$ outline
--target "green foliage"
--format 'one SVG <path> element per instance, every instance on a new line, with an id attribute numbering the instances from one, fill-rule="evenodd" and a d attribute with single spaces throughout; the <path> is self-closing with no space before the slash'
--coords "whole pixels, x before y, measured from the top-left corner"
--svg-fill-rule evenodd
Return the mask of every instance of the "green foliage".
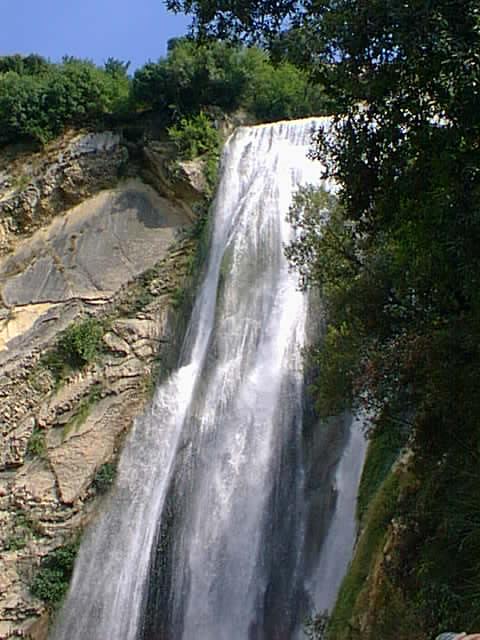
<path id="1" fill-rule="evenodd" d="M 19 75 L 39 75 L 48 71 L 50 64 L 45 58 L 36 54 L 32 54 L 25 56 L 17 54 L 9 56 L 4 56 L 0 57 L 0 74 L 10 72 L 14 72 Z"/>
<path id="2" fill-rule="evenodd" d="M 416 490 L 409 495 L 403 510 L 408 514 L 406 521 L 409 533 L 405 542 L 401 561 L 410 576 L 403 586 L 426 627 L 437 633 L 446 628 L 463 628 L 475 630 L 480 623 L 480 579 L 478 558 L 480 553 L 480 500 L 477 488 L 479 480 L 478 451 L 464 451 L 461 460 L 454 454 L 446 457 L 442 464 L 424 466 L 417 469 Z"/>
<path id="3" fill-rule="evenodd" d="M 116 474 L 116 464 L 111 462 L 107 462 L 100 466 L 96 472 L 95 477 L 93 481 L 93 485 L 98 494 L 103 494 L 107 492 L 113 484 Z"/>
<path id="4" fill-rule="evenodd" d="M 285 253 L 290 263 L 299 273 L 303 290 L 310 286 L 319 287 L 323 297 L 331 304 L 333 296 L 341 289 L 341 295 L 350 296 L 350 289 L 344 294 L 343 290 L 355 274 L 360 259 L 357 253 L 355 227 L 346 220 L 343 207 L 339 203 L 336 197 L 324 189 L 308 186 L 298 189 L 288 215 L 288 219 L 296 229 L 297 233 L 296 239 L 286 248 Z"/>
<path id="5" fill-rule="evenodd" d="M 300 189 L 294 199 L 288 218 L 297 230 L 296 239 L 284 250 L 289 262 L 299 272 L 301 286 L 305 289 L 314 285 L 320 290 L 330 322 L 320 344 L 309 352 L 310 366 L 317 373 L 311 388 L 319 415 L 326 417 L 337 414 L 354 403 L 354 382 L 359 377 L 357 364 L 359 347 L 362 336 L 357 325 L 352 323 L 350 311 L 363 301 L 366 288 L 361 281 L 355 278 L 358 265 L 360 261 L 359 251 L 355 245 L 356 233 L 355 226 L 346 221 L 343 209 L 335 197 L 322 188 L 305 187 Z"/>
<path id="6" fill-rule="evenodd" d="M 389 473 L 401 450 L 405 445 L 408 437 L 409 425 L 403 422 L 395 421 L 384 416 L 382 420 L 378 421 L 374 429 L 369 435 L 368 451 L 362 474 L 357 501 L 357 517 L 361 523 L 363 518 L 374 495 Z"/>
<path id="7" fill-rule="evenodd" d="M 260 64 L 252 69 L 252 80 L 245 102 L 246 108 L 251 110 L 260 121 L 269 121 L 281 119 L 290 119 L 325 113 L 326 109 L 325 97 L 320 87 L 310 83 L 306 72 L 302 71 L 289 62 L 283 62 L 275 67 L 265 55 Z"/>
<path id="8" fill-rule="evenodd" d="M 65 363 L 73 369 L 78 369 L 93 361 L 100 351 L 104 329 L 103 325 L 95 318 L 87 318 L 85 320 L 72 324 L 62 335 L 58 343 L 58 350 L 62 357 Z"/>
<path id="9" fill-rule="evenodd" d="M 42 429 L 35 427 L 28 441 L 27 446 L 27 454 L 32 457 L 38 457 L 43 458 L 45 455 L 47 450 L 46 446 L 45 433 Z"/>
<path id="10" fill-rule="evenodd" d="M 176 287 L 171 294 L 171 304 L 174 309 L 178 309 L 184 304 L 185 298 L 186 293 L 184 287 Z"/>
<path id="11" fill-rule="evenodd" d="M 169 50 L 168 57 L 155 63 L 149 62 L 134 74 L 132 89 L 132 98 L 135 105 L 170 111 L 171 116 L 196 114 L 208 105 L 230 110 L 239 106 L 239 101 L 246 78 L 239 65 L 237 48 L 218 42 L 212 42 L 199 45 L 187 39 L 179 39 L 174 47 Z"/>
<path id="12" fill-rule="evenodd" d="M 60 382 L 66 373 L 67 367 L 62 355 L 56 347 L 43 353 L 39 361 L 40 368 L 46 369 L 51 373 L 56 384 L 60 383 Z"/>
<path id="13" fill-rule="evenodd" d="M 37 522 L 26 513 L 21 511 L 15 512 L 15 517 L 12 531 L 5 541 L 3 546 L 6 551 L 20 551 L 26 546 L 31 538 L 36 535 L 42 535 L 42 531 Z"/>
<path id="14" fill-rule="evenodd" d="M 57 385 L 68 373 L 82 368 L 95 359 L 101 351 L 102 341 L 105 330 L 103 324 L 95 318 L 87 318 L 71 325 L 63 332 L 55 347 L 43 354 L 40 360 L 40 365 L 50 371 Z"/>
<path id="15" fill-rule="evenodd" d="M 201 155 L 208 153 L 213 154 L 218 152 L 219 142 L 219 138 L 218 133 L 205 113 L 202 112 L 197 115 L 189 118 L 183 118 L 175 125 L 169 128 L 168 131 L 170 138 L 175 144 L 181 157 L 186 160 L 191 160 Z"/>
<path id="16" fill-rule="evenodd" d="M 390 473 L 376 494 L 370 506 L 365 520 L 366 524 L 358 542 L 356 552 L 348 572 L 342 584 L 328 627 L 327 637 L 331 640 L 338 640 L 352 636 L 345 635 L 343 630 L 348 629 L 351 617 L 360 594 L 365 586 L 373 565 L 385 541 L 388 526 L 396 510 L 399 492 L 399 481 L 396 475 Z"/>
<path id="17" fill-rule="evenodd" d="M 79 540 L 77 540 L 51 551 L 42 561 L 40 567 L 34 578 L 30 587 L 31 593 L 36 597 L 42 600 L 51 608 L 56 608 L 65 596 L 68 589 L 69 583 L 73 570 L 74 563 L 79 547 Z"/>
<path id="18" fill-rule="evenodd" d="M 25 548 L 28 542 L 28 536 L 23 533 L 14 533 L 7 538 L 3 546 L 4 550 L 8 552 L 9 551 L 19 551 Z"/>
<path id="19" fill-rule="evenodd" d="M 205 195 L 207 199 L 211 198 L 216 187 L 218 175 L 220 140 L 219 135 L 208 116 L 205 113 L 201 112 L 195 116 L 181 118 L 179 122 L 168 129 L 169 137 L 175 144 L 178 150 L 180 158 L 187 160 L 191 160 L 201 155 L 204 163 L 203 170 L 206 182 L 206 191 Z"/>
<path id="20" fill-rule="evenodd" d="M 190 118 L 209 108 L 216 107 L 227 112 L 243 107 L 250 110 L 260 119 L 290 118 L 325 111 L 325 96 L 319 85 L 310 83 L 305 73 L 284 58 L 273 65 L 267 53 L 258 49 L 235 46 L 214 40 L 198 43 L 186 38 L 178 38 L 169 48 L 167 57 L 154 62 L 149 62 L 135 72 L 132 81 L 128 75 L 129 63 L 109 57 L 101 69 L 89 61 L 65 56 L 60 64 L 54 64 L 38 56 L 7 56 L 0 59 L 0 145 L 24 139 L 44 144 L 69 126 L 78 127 L 95 125 L 109 116 L 122 117 L 148 108 L 162 116 L 165 124 L 177 123 L 182 117 Z"/>
<path id="21" fill-rule="evenodd" d="M 130 65 L 130 61 L 126 62 L 120 60 L 109 56 L 104 65 L 105 72 L 115 78 L 120 78 L 125 79 L 128 75 L 128 69 Z"/>
<path id="22" fill-rule="evenodd" d="M 66 57 L 61 64 L 52 64 L 37 56 L 0 58 L 0 144 L 27 138 L 43 144 L 59 133 L 67 126 L 82 126 L 93 123 L 107 114 L 125 109 L 128 101 L 129 83 L 125 67 L 118 61 L 111 60 L 107 62 L 106 70 L 99 69 L 92 62 Z"/>
<path id="23" fill-rule="evenodd" d="M 132 85 L 132 102 L 138 108 L 149 108 L 169 112 L 172 119 L 199 113 L 207 107 L 216 106 L 228 112 L 243 107 L 252 112 L 261 120 L 298 117 L 323 112 L 326 104 L 324 95 L 319 85 L 310 83 L 306 74 L 289 62 L 283 61 L 274 67 L 267 53 L 257 48 L 246 48 L 213 41 L 199 44 L 186 39 L 179 39 L 169 51 L 168 57 L 155 63 L 149 62 L 135 73 Z"/>
<path id="24" fill-rule="evenodd" d="M 28 138 L 44 142 L 50 134 L 47 118 L 43 106 L 43 79 L 38 79 L 33 76 L 22 76 L 13 71 L 0 75 L 0 143 L 14 141 L 18 138 Z"/>
<path id="25" fill-rule="evenodd" d="M 74 414 L 64 426 L 62 434 L 64 439 L 72 430 L 76 430 L 79 426 L 83 424 L 88 417 L 94 405 L 101 397 L 101 393 L 102 389 L 101 385 L 97 383 L 92 387 L 87 395 L 81 399 L 76 409 Z"/>
<path id="26" fill-rule="evenodd" d="M 206 154 L 203 172 L 205 177 L 206 183 L 205 197 L 209 202 L 213 196 L 218 183 L 218 178 L 220 158 L 220 154 L 218 148 L 217 149 L 213 149 Z"/>
<path id="27" fill-rule="evenodd" d="M 214 37 L 253 38 L 257 40 L 264 41 L 275 35 L 281 28 L 286 18 L 294 18 L 298 12 L 301 16 L 301 11 L 306 5 L 310 7 L 310 1 L 300 2 L 296 0 L 261 0 L 245 0 L 233 3 L 229 0 L 218 0 L 214 3 L 210 0 L 164 0 L 168 9 L 175 12 L 181 12 L 194 15 L 193 23 L 198 35 Z"/>

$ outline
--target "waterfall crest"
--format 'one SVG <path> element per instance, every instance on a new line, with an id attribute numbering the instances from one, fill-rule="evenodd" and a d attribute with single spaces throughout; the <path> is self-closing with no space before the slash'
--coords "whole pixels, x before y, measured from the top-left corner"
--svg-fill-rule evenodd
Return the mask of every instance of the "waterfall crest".
<path id="1" fill-rule="evenodd" d="M 157 390 L 150 412 L 137 420 L 122 453 L 116 484 L 105 512 L 83 541 L 69 593 L 53 634 L 54 640 L 257 640 L 291 639 L 318 588 L 307 566 L 304 545 L 309 516 L 307 505 L 303 433 L 303 377 L 301 351 L 306 341 L 307 297 L 298 291 L 296 274 L 290 273 L 282 250 L 293 234 L 285 218 L 295 190 L 300 184 L 319 183 L 320 166 L 306 157 L 313 129 L 321 124 L 321 118 L 307 120 L 239 129 L 226 144 L 213 216 L 211 247 L 204 280 L 199 290 L 177 370 Z M 345 566 L 351 549 L 343 552 Z M 325 452 L 326 466 L 333 464 Z M 359 470 L 352 482 L 357 486 Z"/>

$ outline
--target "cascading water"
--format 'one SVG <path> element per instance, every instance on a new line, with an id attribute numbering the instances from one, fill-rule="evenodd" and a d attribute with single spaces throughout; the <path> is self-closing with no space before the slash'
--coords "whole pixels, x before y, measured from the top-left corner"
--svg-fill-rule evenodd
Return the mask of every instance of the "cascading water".
<path id="1" fill-rule="evenodd" d="M 205 278 L 198 294 L 177 371 L 157 389 L 151 411 L 136 422 L 122 454 L 117 481 L 102 518 L 87 535 L 80 550 L 69 594 L 52 636 L 57 640 L 286 640 L 298 632 L 301 618 L 310 605 L 323 606 L 317 582 L 323 578 L 312 564 L 305 547 L 315 519 L 307 500 L 309 479 L 303 422 L 303 379 L 301 350 L 305 343 L 308 306 L 306 296 L 297 290 L 297 275 L 290 273 L 282 250 L 293 234 L 285 219 L 294 191 L 301 184 L 319 182 L 320 165 L 306 158 L 313 128 L 321 124 L 318 119 L 239 129 L 226 145 L 213 218 L 210 253 Z M 352 550 L 354 523 L 350 504 L 351 541 L 334 554 L 338 565 L 335 590 Z M 326 482 L 332 480 L 339 457 L 337 450 L 323 453 Z M 356 491 L 360 467 L 348 475 L 346 494 Z M 317 539 L 326 533 L 335 511 L 330 503 Z M 339 485 L 337 504 L 345 506 Z M 359 445 L 358 460 L 363 458 L 363 444 Z"/>

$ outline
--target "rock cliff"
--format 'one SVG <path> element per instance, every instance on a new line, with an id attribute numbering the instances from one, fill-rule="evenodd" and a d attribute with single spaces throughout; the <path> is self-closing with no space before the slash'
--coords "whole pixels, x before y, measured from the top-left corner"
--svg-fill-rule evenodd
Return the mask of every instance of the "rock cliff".
<path id="1" fill-rule="evenodd" d="M 102 492 L 110 481 L 124 435 L 149 399 L 156 377 L 170 367 L 180 332 L 179 310 L 183 288 L 192 268 L 196 242 L 187 231 L 195 217 L 193 207 L 201 198 L 204 185 L 200 163 L 181 166 L 172 180 L 170 146 L 158 141 L 133 145 L 114 132 L 70 134 L 38 153 L 4 154 L 0 163 L 0 640 L 17 637 L 45 638 L 52 606 L 34 595 L 31 588 L 41 563 L 50 552 L 75 539 L 101 506 Z M 67 360 L 67 335 L 77 350 L 77 362 Z M 88 343 L 89 355 L 78 342 L 81 335 Z"/>

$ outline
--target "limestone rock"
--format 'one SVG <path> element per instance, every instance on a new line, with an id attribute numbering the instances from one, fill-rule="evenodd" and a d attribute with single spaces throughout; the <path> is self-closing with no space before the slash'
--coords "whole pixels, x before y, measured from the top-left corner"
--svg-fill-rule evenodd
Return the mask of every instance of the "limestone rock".
<path id="1" fill-rule="evenodd" d="M 95 517 L 101 507 L 93 482 L 98 467 L 117 458 L 123 438 L 148 400 L 152 372 L 159 362 L 170 363 L 179 325 L 170 305 L 172 292 L 183 282 L 193 241 L 178 240 L 180 230 L 192 220 L 191 201 L 179 201 L 178 183 L 169 193 L 168 176 L 162 195 L 136 178 L 118 184 L 119 172 L 129 157 L 119 135 L 107 131 L 97 134 L 70 135 L 36 154 L 12 161 L 0 155 L 0 289 L 4 305 L 0 307 L 0 639 L 18 637 L 47 640 L 48 616 L 45 605 L 28 591 L 41 560 L 48 552 L 69 540 Z M 80 318 L 97 315 L 107 329 L 97 358 L 81 370 L 64 373 L 60 385 L 42 357 L 54 354 L 59 334 Z M 191 182 L 189 198 L 198 198 L 202 184 L 198 167 L 186 165 L 184 179 Z M 26 449 L 32 433 L 38 434 L 46 446 Z M 137 164 L 126 173 L 139 175 Z M 159 186 L 158 174 L 149 181 Z"/>
<path id="2" fill-rule="evenodd" d="M 14 174 L 8 175 L 13 163 L 7 163 L 0 182 L 0 254 L 11 250 L 15 242 L 14 235 L 30 233 L 54 215 L 79 202 L 98 191 L 112 186 L 117 182 L 120 169 L 128 159 L 128 152 L 121 142 L 120 136 L 112 132 L 78 134 L 66 142 L 62 140 L 51 145 L 46 151 L 30 157 L 24 163 L 20 160 L 13 164 Z"/>
<path id="3" fill-rule="evenodd" d="M 192 204 L 202 199 L 206 189 L 206 181 L 204 175 L 205 159 L 199 158 L 189 161 L 175 161 L 175 151 L 173 145 L 151 141 L 143 150 L 146 164 L 144 175 L 148 182 L 152 183 L 159 193 L 172 200 L 187 203 L 186 213 L 192 216 L 191 209 Z"/>
<path id="4" fill-rule="evenodd" d="M 151 187 L 132 181 L 114 190 L 104 192 L 88 200 L 69 212 L 67 218 L 57 218 L 45 229 L 40 230 L 22 243 L 12 255 L 0 262 L 0 284 L 3 298 L 9 306 L 62 302 L 72 298 L 97 299 L 108 298 L 123 285 L 140 273 L 154 265 L 166 252 L 175 237 L 175 229 L 189 222 L 183 212 L 164 199 L 157 196 Z"/>
<path id="5" fill-rule="evenodd" d="M 118 354 L 126 356 L 130 351 L 130 347 L 128 343 L 123 339 L 114 333 L 112 332 L 107 332 L 103 337 L 103 341 L 110 350 Z"/>
<path id="6" fill-rule="evenodd" d="M 116 438 L 126 426 L 122 413 L 124 398 L 113 397 L 101 401 L 95 405 L 92 411 L 83 424 L 66 434 L 64 443 L 49 451 L 49 457 L 53 471 L 56 477 L 62 502 L 72 504 L 92 482 L 95 472 L 103 462 L 111 457 L 114 451 Z"/>
<path id="7" fill-rule="evenodd" d="M 13 467 L 21 466 L 24 462 L 28 441 L 32 433 L 35 423 L 33 416 L 29 416 L 16 428 L 5 436 L 0 436 L 0 470 Z"/>
<path id="8" fill-rule="evenodd" d="M 187 199 L 199 200 L 206 191 L 207 185 L 204 173 L 205 165 L 206 160 L 201 157 L 193 160 L 181 161 L 177 162 L 176 185 L 176 190 L 178 195 Z"/>

